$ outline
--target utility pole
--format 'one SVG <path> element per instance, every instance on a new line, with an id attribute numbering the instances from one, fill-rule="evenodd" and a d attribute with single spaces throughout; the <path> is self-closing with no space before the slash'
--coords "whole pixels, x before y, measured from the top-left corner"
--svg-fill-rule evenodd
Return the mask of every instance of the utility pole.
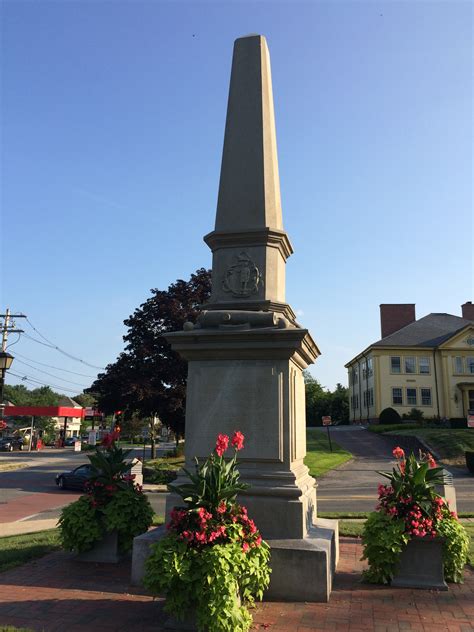
<path id="1" fill-rule="evenodd" d="M 0 420 L 2 420 L 5 406 L 4 401 L 4 386 L 6 370 L 10 367 L 14 358 L 10 354 L 6 352 L 8 337 L 8 333 L 23 333 L 23 330 L 17 329 L 15 323 L 10 319 L 15 318 L 26 318 L 26 315 L 20 314 L 11 314 L 10 310 L 8 307 L 5 314 L 0 314 L 0 318 L 4 318 L 1 328 L 1 337 L 0 368 Z"/>
<path id="2" fill-rule="evenodd" d="M 7 342 L 9 333 L 23 333 L 23 330 L 17 329 L 15 324 L 12 320 L 11 326 L 10 323 L 11 319 L 16 318 L 26 318 L 26 315 L 22 314 L 11 314 L 8 307 L 5 314 L 0 314 L 0 318 L 4 318 L 3 324 L 1 328 L 2 334 L 2 345 L 1 349 L 4 353 L 6 350 Z"/>

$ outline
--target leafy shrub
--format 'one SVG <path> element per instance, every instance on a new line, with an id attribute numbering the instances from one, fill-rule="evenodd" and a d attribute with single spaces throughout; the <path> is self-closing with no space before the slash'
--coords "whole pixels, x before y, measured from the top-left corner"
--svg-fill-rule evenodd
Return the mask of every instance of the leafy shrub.
<path id="1" fill-rule="evenodd" d="M 449 421 L 449 427 L 453 429 L 460 429 L 467 428 L 467 419 L 465 418 L 450 418 Z"/>
<path id="2" fill-rule="evenodd" d="M 381 411 L 379 418 L 379 424 L 399 424 L 401 420 L 399 413 L 395 409 L 388 407 Z"/>
<path id="3" fill-rule="evenodd" d="M 398 461 L 391 473 L 379 472 L 391 482 L 389 486 L 379 485 L 379 502 L 377 511 L 370 514 L 365 526 L 362 539 L 364 547 L 363 559 L 368 559 L 369 569 L 363 573 L 366 580 L 375 583 L 389 583 L 394 575 L 401 551 L 413 536 L 425 538 L 443 537 L 443 561 L 445 578 L 449 581 L 462 582 L 463 568 L 466 563 L 469 547 L 469 538 L 463 526 L 459 523 L 456 513 L 450 511 L 449 506 L 443 498 L 436 493 L 435 486 L 443 483 L 443 468 L 438 467 L 430 454 L 424 454 L 418 462 L 412 453 L 407 459 L 402 448 L 395 448 L 393 452 Z"/>
<path id="4" fill-rule="evenodd" d="M 409 412 L 402 415 L 402 419 L 418 422 L 420 422 L 424 421 L 424 414 L 421 410 L 416 408 L 412 408 Z"/>
<path id="5" fill-rule="evenodd" d="M 196 458 L 195 473 L 185 470 L 190 482 L 182 485 L 169 485 L 168 488 L 183 499 L 185 506 L 173 509 L 167 535 L 151 547 L 151 554 L 146 564 L 145 587 L 155 594 L 166 594 L 165 610 L 181 621 L 194 610 L 199 632 L 246 632 L 251 626 L 252 618 L 247 608 L 256 598 L 261 599 L 269 581 L 269 547 L 262 539 L 256 526 L 247 514 L 246 508 L 236 504 L 237 493 L 249 487 L 240 482 L 236 464 L 237 453 L 243 446 L 244 436 L 236 431 L 232 440 L 235 450 L 234 458 L 227 462 L 223 456 L 228 447 L 229 437 L 219 434 L 215 450 L 205 462 L 200 464 Z"/>
<path id="6" fill-rule="evenodd" d="M 130 550 L 134 537 L 145 532 L 152 523 L 154 513 L 141 487 L 133 482 L 134 476 L 127 474 L 131 465 L 124 460 L 130 451 L 125 452 L 114 444 L 118 434 L 113 433 L 104 437 L 102 445 L 95 448 L 93 454 L 87 455 L 94 471 L 86 486 L 86 493 L 75 502 L 64 508 L 59 519 L 59 527 L 64 548 L 81 552 L 89 550 L 110 531 L 118 530 L 119 549 L 123 552 Z"/>
<path id="7" fill-rule="evenodd" d="M 394 431 L 399 431 L 417 429 L 421 428 L 422 426 L 413 423 L 399 423 L 401 424 L 381 425 L 372 425 L 368 427 L 368 430 L 372 432 L 377 434 L 381 434 Z"/>

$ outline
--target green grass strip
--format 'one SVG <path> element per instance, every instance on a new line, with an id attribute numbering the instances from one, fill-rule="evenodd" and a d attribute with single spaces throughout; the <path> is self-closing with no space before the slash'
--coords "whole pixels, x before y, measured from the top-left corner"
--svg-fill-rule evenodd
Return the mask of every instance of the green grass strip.
<path id="1" fill-rule="evenodd" d="M 312 476 L 319 477 L 328 471 L 335 468 L 348 461 L 352 458 L 352 454 L 342 448 L 331 438 L 332 447 L 333 451 L 331 452 L 328 440 L 327 433 L 313 428 L 307 428 L 307 453 L 304 462 L 309 469 Z"/>
<path id="2" fill-rule="evenodd" d="M 26 563 L 34 559 L 41 557 L 50 552 L 60 549 L 60 543 L 59 532 L 56 528 L 35 533 L 4 537 L 0 538 L 0 572 L 8 570 Z"/>

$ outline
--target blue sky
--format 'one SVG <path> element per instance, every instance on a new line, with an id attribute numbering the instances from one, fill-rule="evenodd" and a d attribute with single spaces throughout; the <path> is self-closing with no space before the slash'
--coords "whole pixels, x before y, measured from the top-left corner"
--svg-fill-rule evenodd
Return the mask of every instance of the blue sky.
<path id="1" fill-rule="evenodd" d="M 265 34 L 271 54 L 284 224 L 296 252 L 287 262 L 287 298 L 323 352 L 311 371 L 328 388 L 347 380 L 343 364 L 380 336 L 379 303 L 414 302 L 419 317 L 433 311 L 460 314 L 460 304 L 473 299 L 472 128 L 472 5 L 468 2 L 220 2 L 2 1 L 2 262 L 0 306 L 26 313 L 35 327 L 58 346 L 94 365 L 105 366 L 122 350 L 123 320 L 148 297 L 150 288 L 163 288 L 212 261 L 202 238 L 214 225 L 233 40 L 248 33 Z M 24 337 L 10 350 L 37 361 L 94 376 L 96 372 Z M 12 371 L 73 390 L 91 380 L 43 367 L 45 371 L 76 382 L 73 386 L 17 363 Z"/>

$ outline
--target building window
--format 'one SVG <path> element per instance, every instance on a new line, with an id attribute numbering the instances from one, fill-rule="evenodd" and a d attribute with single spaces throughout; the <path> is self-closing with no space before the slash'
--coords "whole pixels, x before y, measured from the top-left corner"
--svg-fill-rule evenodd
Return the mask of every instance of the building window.
<path id="1" fill-rule="evenodd" d="M 421 404 L 424 406 L 431 406 L 432 404 L 431 392 L 431 388 L 421 388 Z"/>
<path id="2" fill-rule="evenodd" d="M 364 390 L 363 393 L 363 406 L 364 408 L 367 407 L 367 391 Z"/>
<path id="3" fill-rule="evenodd" d="M 359 408 L 359 398 L 358 394 L 354 396 L 355 401 L 354 402 L 354 408 L 357 409 Z"/>
<path id="4" fill-rule="evenodd" d="M 373 374 L 373 359 L 371 358 L 370 357 L 367 361 L 367 373 L 368 377 L 371 377 Z"/>
<path id="5" fill-rule="evenodd" d="M 463 372 L 463 358 L 458 356 L 459 357 L 454 357 L 454 372 L 457 374 L 462 374 Z"/>
<path id="6" fill-rule="evenodd" d="M 368 406 L 371 407 L 372 407 L 374 403 L 373 394 L 373 388 L 370 388 L 368 391 Z"/>
<path id="7" fill-rule="evenodd" d="M 407 393 L 407 405 L 416 406 L 417 404 L 417 389 L 415 388 L 408 388 L 406 389 Z"/>
<path id="8" fill-rule="evenodd" d="M 430 374 L 430 359 L 427 357 L 420 357 L 418 361 L 419 363 L 419 373 L 422 374 Z"/>
<path id="9" fill-rule="evenodd" d="M 416 373 L 416 358 L 414 357 L 405 357 L 405 373 L 410 374 Z"/>
<path id="10" fill-rule="evenodd" d="M 392 388 L 392 404 L 395 405 L 403 405 L 402 389 L 403 388 Z"/>
<path id="11" fill-rule="evenodd" d="M 474 357 L 468 357 L 466 358 L 467 372 L 473 374 L 474 374 Z"/>
<path id="12" fill-rule="evenodd" d="M 363 380 L 366 380 L 367 376 L 367 371 L 365 367 L 362 370 L 362 374 Z"/>
<path id="13" fill-rule="evenodd" d="M 399 357 L 391 357 L 391 373 L 401 373 L 401 358 Z"/>
<path id="14" fill-rule="evenodd" d="M 352 371 L 352 376 L 353 380 L 352 381 L 353 385 L 359 384 L 358 383 L 358 371 L 357 367 L 354 367 Z"/>

